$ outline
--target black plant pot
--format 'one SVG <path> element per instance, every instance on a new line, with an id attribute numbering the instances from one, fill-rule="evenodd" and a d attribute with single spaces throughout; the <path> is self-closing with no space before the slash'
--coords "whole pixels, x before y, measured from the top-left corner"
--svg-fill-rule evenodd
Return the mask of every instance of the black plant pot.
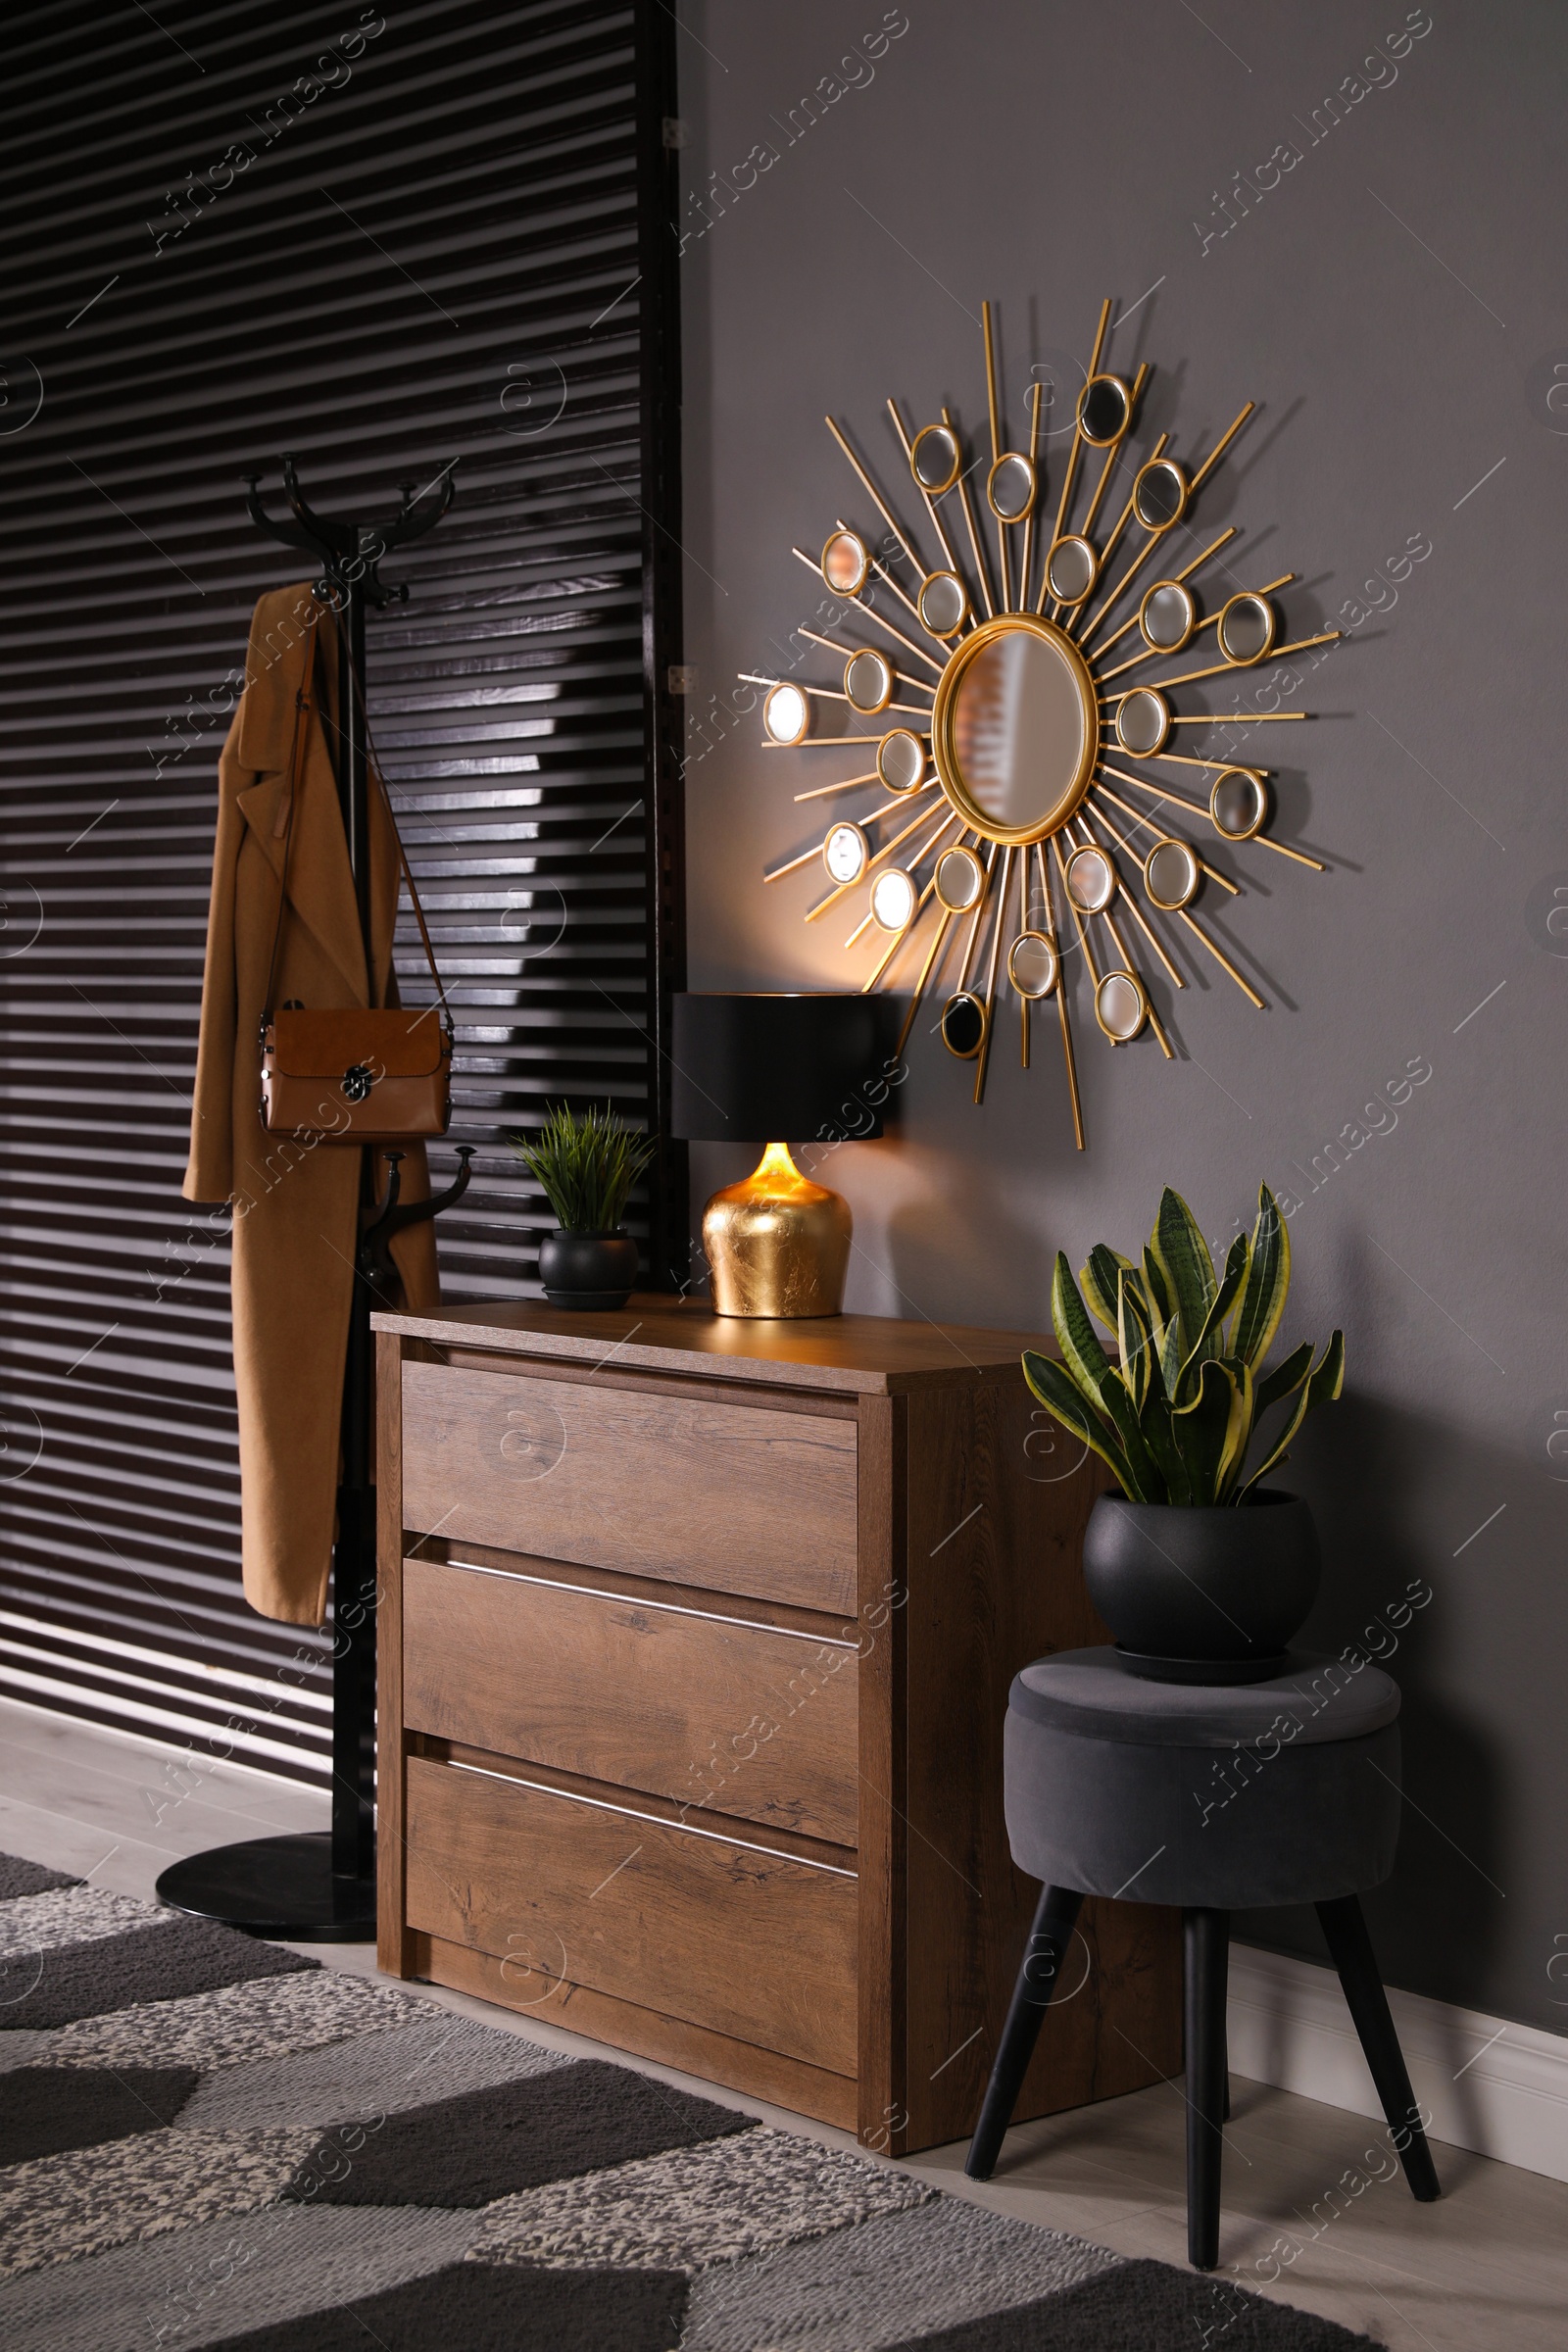
<path id="1" fill-rule="evenodd" d="M 586 1311 L 613 1310 L 624 1306 L 634 1286 L 639 1265 L 636 1240 L 623 1233 L 578 1233 L 559 1229 L 543 1238 L 539 1252 L 539 1273 L 547 1301 L 556 1306 Z"/>
<path id="2" fill-rule="evenodd" d="M 1086 1532 L 1082 1557 L 1088 1592 L 1130 1670 L 1154 1680 L 1237 1684 L 1266 1680 L 1284 1670 L 1288 1646 L 1313 1606 L 1321 1577 L 1321 1550 L 1310 1510 L 1301 1497 L 1264 1489 L 1249 1504 L 1194 1508 L 1131 1503 L 1119 1494 L 1103 1494 L 1096 1501 Z"/>

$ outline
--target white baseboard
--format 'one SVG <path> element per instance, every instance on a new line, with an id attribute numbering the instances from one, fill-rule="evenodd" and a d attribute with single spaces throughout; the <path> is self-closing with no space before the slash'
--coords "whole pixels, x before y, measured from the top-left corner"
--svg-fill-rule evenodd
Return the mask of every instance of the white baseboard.
<path id="1" fill-rule="evenodd" d="M 1431 2136 L 1557 2180 L 1568 2180 L 1568 2037 L 1399 1990 L 1390 1990 L 1390 2005 L 1417 2100 L 1431 2116 Z M 1231 1947 L 1228 2011 L 1229 2064 L 1233 2073 L 1380 2120 L 1383 2115 L 1335 1973 L 1320 1966 L 1240 1943 Z"/>

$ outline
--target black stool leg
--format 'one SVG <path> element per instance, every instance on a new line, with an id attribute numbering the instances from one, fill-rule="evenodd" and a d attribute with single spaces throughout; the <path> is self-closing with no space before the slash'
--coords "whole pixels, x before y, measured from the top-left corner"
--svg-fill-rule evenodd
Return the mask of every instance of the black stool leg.
<path id="1" fill-rule="evenodd" d="M 1315 1908 L 1412 2194 L 1420 2201 L 1435 2201 L 1442 2193 L 1358 1898 L 1351 1895 L 1318 1903 Z"/>
<path id="2" fill-rule="evenodd" d="M 968 2177 L 982 2180 L 991 2177 L 1053 1994 L 1060 1975 L 1083 1897 L 1079 1891 L 1047 1886 L 1043 1887 L 1032 1930 L 1016 1980 L 1003 2035 L 996 2055 L 981 2114 L 964 2166 Z"/>
<path id="3" fill-rule="evenodd" d="M 1222 1909 L 1191 1908 L 1184 1910 L 1184 1984 L 1187 2115 L 1188 2237 L 1190 2263 L 1206 2272 L 1217 2265 L 1220 2209 L 1222 2132 L 1228 2058 L 1226 2020 L 1229 1915 Z"/>

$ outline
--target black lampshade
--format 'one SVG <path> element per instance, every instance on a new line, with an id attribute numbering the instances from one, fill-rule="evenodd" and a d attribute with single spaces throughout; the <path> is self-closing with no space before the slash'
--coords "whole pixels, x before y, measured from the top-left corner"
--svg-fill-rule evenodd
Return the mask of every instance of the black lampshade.
<path id="1" fill-rule="evenodd" d="M 858 995 L 801 994 L 753 995 L 686 994 L 673 998 L 671 1132 L 679 1139 L 746 1143 L 812 1141 L 824 1132 L 860 1140 L 883 1134 L 879 1105 L 887 1093 L 884 1066 L 891 1054 L 889 1001 Z"/>

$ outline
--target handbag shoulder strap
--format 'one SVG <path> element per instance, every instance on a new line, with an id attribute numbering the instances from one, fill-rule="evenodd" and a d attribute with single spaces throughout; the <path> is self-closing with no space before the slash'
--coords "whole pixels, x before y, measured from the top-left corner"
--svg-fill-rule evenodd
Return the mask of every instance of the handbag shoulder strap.
<path id="1" fill-rule="evenodd" d="M 271 1022 L 288 885 L 295 810 L 300 785 L 311 704 L 310 687 L 314 683 L 317 647 L 318 612 L 313 608 L 309 628 L 302 681 L 296 692 L 296 722 L 289 760 L 284 798 L 280 811 L 283 822 L 284 844 L 276 917 L 262 1017 L 263 1030 Z"/>

